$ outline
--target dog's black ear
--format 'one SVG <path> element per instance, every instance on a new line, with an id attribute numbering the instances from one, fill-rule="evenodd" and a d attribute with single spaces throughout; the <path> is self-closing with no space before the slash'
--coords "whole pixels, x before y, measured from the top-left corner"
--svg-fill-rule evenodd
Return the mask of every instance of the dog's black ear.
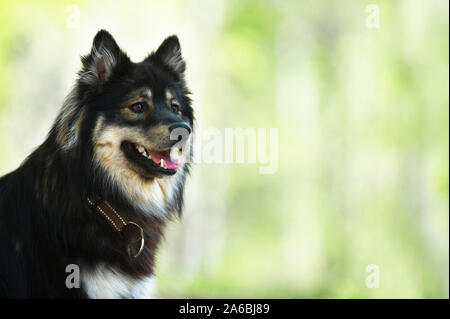
<path id="1" fill-rule="evenodd" d="M 181 74 L 184 73 L 186 66 L 184 61 L 181 55 L 181 49 L 179 41 L 176 35 L 172 35 L 164 40 L 157 50 L 148 57 L 147 59 L 158 61 L 177 73 Z"/>
<path id="2" fill-rule="evenodd" d="M 129 60 L 128 56 L 121 50 L 110 33 L 105 30 L 100 30 L 94 38 L 90 53 L 82 58 L 82 62 L 84 67 L 80 75 L 80 81 L 90 84 L 101 84 L 107 81 L 113 72 L 114 68 L 125 61 Z"/>

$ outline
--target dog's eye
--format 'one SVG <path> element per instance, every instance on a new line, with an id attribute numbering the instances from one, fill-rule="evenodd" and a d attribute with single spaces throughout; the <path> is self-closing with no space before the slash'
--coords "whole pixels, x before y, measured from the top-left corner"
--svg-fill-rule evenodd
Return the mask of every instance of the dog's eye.
<path id="1" fill-rule="evenodd" d="M 138 113 L 142 113 L 144 110 L 144 105 L 141 103 L 136 103 L 132 105 L 131 104 L 130 108 L 133 112 Z"/>
<path id="2" fill-rule="evenodd" d="M 177 113 L 180 111 L 180 106 L 178 104 L 172 103 L 171 108 L 172 112 Z"/>

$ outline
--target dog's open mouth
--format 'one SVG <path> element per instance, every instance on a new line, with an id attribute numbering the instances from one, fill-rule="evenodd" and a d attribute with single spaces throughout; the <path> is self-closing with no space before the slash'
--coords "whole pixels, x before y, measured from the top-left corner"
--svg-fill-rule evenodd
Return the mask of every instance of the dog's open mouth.
<path id="1" fill-rule="evenodd" d="M 135 149 L 144 157 L 148 159 L 153 161 L 155 163 L 166 169 L 177 169 L 179 165 L 178 161 L 176 160 L 172 160 L 170 157 L 170 150 L 160 151 L 155 151 L 149 150 L 144 147 L 143 146 L 134 144 Z"/>
<path id="2" fill-rule="evenodd" d="M 127 156 L 127 157 L 141 166 L 143 166 L 147 169 L 169 175 L 175 174 L 179 166 L 179 161 L 173 157 L 174 152 L 171 152 L 171 149 L 159 150 L 152 150 L 148 149 L 141 145 L 129 142 L 123 142 L 122 145 L 123 150 Z"/>

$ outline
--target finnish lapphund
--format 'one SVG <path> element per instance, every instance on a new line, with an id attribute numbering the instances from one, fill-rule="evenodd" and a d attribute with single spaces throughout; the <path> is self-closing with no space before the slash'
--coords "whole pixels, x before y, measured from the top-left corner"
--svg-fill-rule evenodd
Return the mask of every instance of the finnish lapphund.
<path id="1" fill-rule="evenodd" d="M 177 36 L 170 36 L 154 51 L 139 63 L 132 62 L 107 31 L 101 30 L 95 36 L 90 53 L 81 58 L 82 66 L 73 89 L 68 95 L 45 141 L 14 171 L 0 178 L 0 296 L 6 298 L 146 298 L 153 281 L 155 256 L 166 222 L 182 213 L 184 180 L 189 170 L 189 159 L 192 153 L 193 128 L 194 116 L 189 92 L 185 82 L 185 62 L 181 55 L 180 45 Z"/>

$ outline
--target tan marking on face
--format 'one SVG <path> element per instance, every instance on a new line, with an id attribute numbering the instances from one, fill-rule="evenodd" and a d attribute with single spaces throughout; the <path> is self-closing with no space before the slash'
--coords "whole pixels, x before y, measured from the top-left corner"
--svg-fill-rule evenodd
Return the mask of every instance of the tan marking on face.
<path id="1" fill-rule="evenodd" d="M 167 149 L 170 145 L 170 138 L 169 125 L 158 125 L 160 126 L 153 127 L 149 129 L 148 129 L 147 133 L 150 137 L 151 136 L 153 146 L 148 149 L 155 150 L 160 150 Z"/>
<path id="2" fill-rule="evenodd" d="M 166 88 L 166 103 L 169 109 L 172 110 L 172 104 L 175 104 L 179 106 L 177 107 L 180 107 L 180 103 L 176 98 L 176 96 L 172 89 L 168 88 L 167 90 Z M 176 114 L 181 115 L 181 111 L 180 111 Z"/>
<path id="3" fill-rule="evenodd" d="M 174 103 L 178 105 L 180 105 L 179 101 L 177 99 L 175 93 L 171 90 L 173 89 L 167 89 L 166 92 L 166 100 L 167 104 L 169 107 Z"/>
<path id="4" fill-rule="evenodd" d="M 165 176 L 154 179 L 148 179 L 139 174 L 139 168 L 127 159 L 121 148 L 121 142 L 127 141 L 144 146 L 148 149 L 154 150 L 158 150 L 159 146 L 169 137 L 168 126 L 164 125 L 146 131 L 137 127 L 124 127 L 112 124 L 107 124 L 105 118 L 99 117 L 93 131 L 94 158 L 96 165 L 100 166 L 106 173 L 109 181 L 120 188 L 131 203 L 134 203 L 136 209 L 153 214 L 156 212 L 163 212 L 155 214 L 163 214 L 167 207 L 168 203 L 173 197 L 180 181 L 181 173 L 178 173 L 172 176 Z M 185 146 L 179 159 L 181 165 L 186 161 L 189 153 L 189 144 Z"/>
<path id="5" fill-rule="evenodd" d="M 166 92 L 166 100 L 170 102 L 173 98 L 174 100 L 174 95 L 171 89 L 167 89 Z"/>
<path id="6" fill-rule="evenodd" d="M 104 119 L 100 117 L 95 126 L 93 135 L 94 153 L 94 157 L 97 165 L 101 166 L 106 172 L 109 178 L 110 182 L 120 186 L 123 192 L 136 207 L 145 212 L 152 208 L 164 212 L 168 201 L 171 200 L 178 182 L 177 174 L 173 176 L 166 176 L 151 180 L 143 178 L 133 167 L 120 148 L 122 141 L 126 140 L 141 145 L 147 145 L 151 144 L 146 135 L 141 133 L 138 129 L 130 127 L 122 127 L 115 125 L 108 126 L 104 124 Z"/>
<path id="7" fill-rule="evenodd" d="M 121 110 L 121 114 L 125 117 L 132 120 L 141 118 L 150 112 L 152 112 L 155 108 L 152 101 L 152 93 L 150 89 L 146 88 L 140 88 L 135 90 L 128 94 L 126 98 L 122 109 Z M 140 102 L 144 102 L 148 105 L 148 109 L 143 113 L 136 113 L 131 110 L 130 107 L 135 104 Z"/>

